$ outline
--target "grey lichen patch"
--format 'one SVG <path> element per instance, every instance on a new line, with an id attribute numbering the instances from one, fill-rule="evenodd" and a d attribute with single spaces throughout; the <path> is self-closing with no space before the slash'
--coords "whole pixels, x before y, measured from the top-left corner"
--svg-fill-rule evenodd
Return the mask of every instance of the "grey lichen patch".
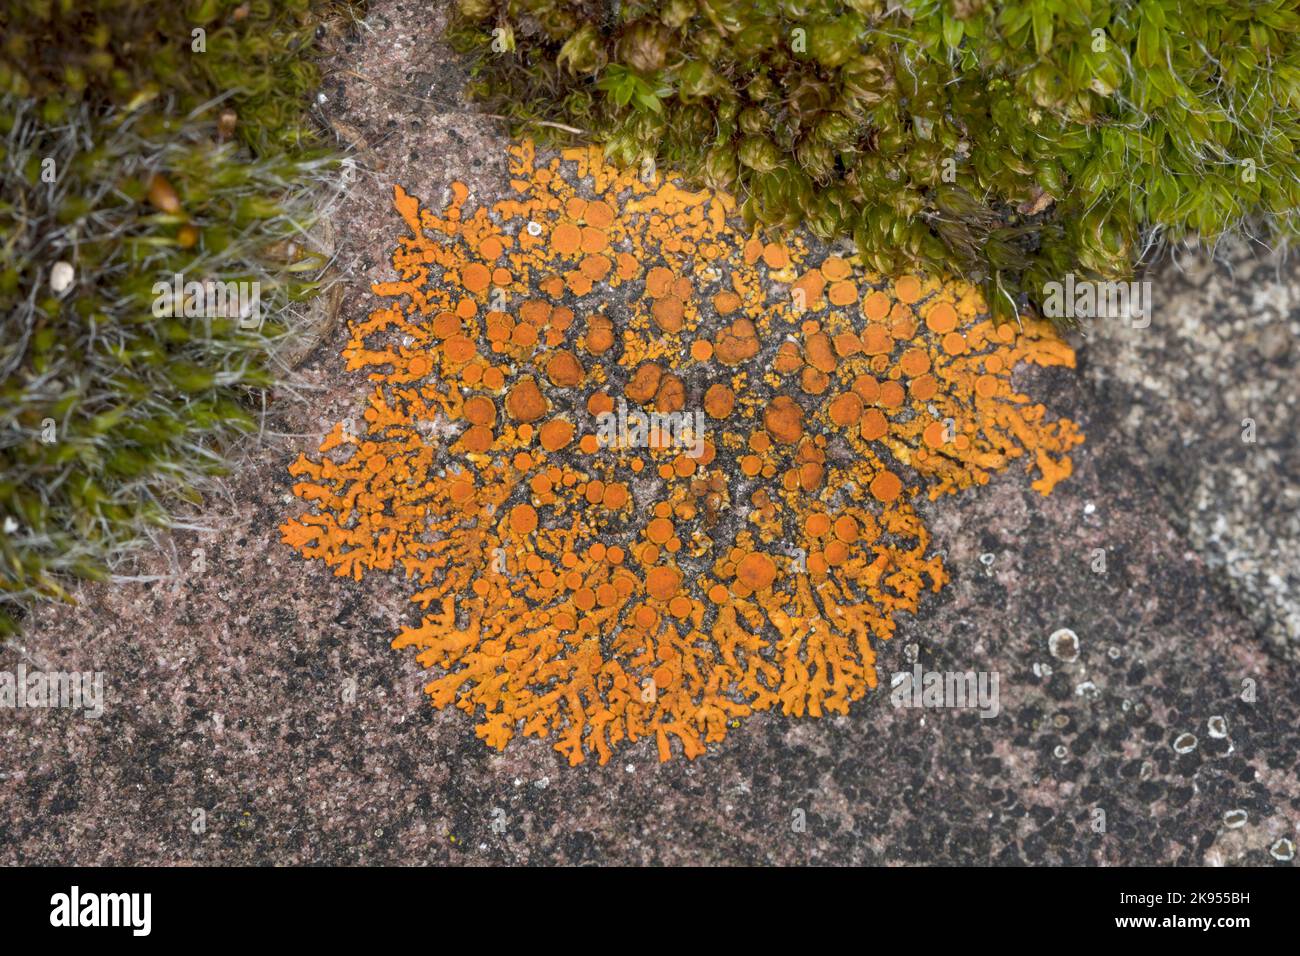
<path id="1" fill-rule="evenodd" d="M 1076 633 L 1068 628 L 1062 628 L 1053 632 L 1048 639 L 1048 645 L 1052 656 L 1058 660 L 1068 663 L 1076 661 L 1079 657 L 1080 649 L 1079 639 Z"/>

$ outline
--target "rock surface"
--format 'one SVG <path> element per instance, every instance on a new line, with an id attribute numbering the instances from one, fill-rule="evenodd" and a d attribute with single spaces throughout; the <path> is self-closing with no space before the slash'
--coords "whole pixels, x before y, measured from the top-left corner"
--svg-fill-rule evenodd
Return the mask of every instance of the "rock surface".
<path id="1" fill-rule="evenodd" d="M 1300 271 L 1281 251 L 1267 255 L 1237 239 L 1214 251 L 1184 250 L 1147 274 L 1155 313 L 1149 328 L 1135 328 L 1123 322 L 1105 322 L 1090 330 L 1086 375 L 1102 399 L 1125 409 L 1118 424 L 1160 492 L 1164 509 L 1210 566 L 1225 578 L 1234 596 L 1261 636 L 1292 657 L 1300 653 L 1300 433 L 1295 426 L 1300 409 L 1300 385 L 1295 378 L 1300 357 Z"/>
<path id="2" fill-rule="evenodd" d="M 357 408 L 367 383 L 343 371 L 333 342 L 309 355 L 297 388 L 271 404 L 266 443 L 196 521 L 137 571 L 164 579 L 79 588 L 77 608 L 41 608 L 23 639 L 0 650 L 0 665 L 104 671 L 108 697 L 103 718 L 34 709 L 0 714 L 0 863 L 820 863 L 1279 864 L 1300 823 L 1300 707 L 1294 646 L 1295 516 L 1294 366 L 1295 276 L 1239 263 L 1236 286 L 1206 265 L 1204 283 L 1159 273 L 1155 319 L 1143 338 L 1115 329 L 1091 331 L 1077 375 L 1039 373 L 1033 390 L 1055 412 L 1080 420 L 1089 440 L 1075 455 L 1075 474 L 1044 500 L 1019 471 L 1002 474 L 988 486 L 923 508 L 954 579 L 880 654 L 879 670 L 995 671 L 1000 677 L 1000 712 L 985 720 L 972 711 L 893 708 L 883 687 L 841 717 L 813 720 L 758 714 L 699 760 L 658 763 L 651 740 L 623 749 L 614 763 L 571 768 L 543 741 L 517 739 L 500 755 L 476 740 L 464 713 L 429 708 L 420 666 L 387 643 L 411 612 L 396 580 L 341 580 L 280 544 L 277 526 L 290 505 L 288 462 Z M 422 3 L 376 2 L 364 28 L 338 52 L 323 91 L 322 114 L 358 152 L 357 177 L 332 206 L 349 317 L 373 307 L 369 284 L 388 277 L 392 182 L 432 198 L 456 178 L 489 195 L 504 181 L 504 132 L 463 100 L 464 72 L 438 40 L 441 13 Z M 1240 418 L 1256 418 L 1258 443 L 1242 446 Z M 1078 654 L 1049 636 L 1065 627 L 1078 634 Z"/>

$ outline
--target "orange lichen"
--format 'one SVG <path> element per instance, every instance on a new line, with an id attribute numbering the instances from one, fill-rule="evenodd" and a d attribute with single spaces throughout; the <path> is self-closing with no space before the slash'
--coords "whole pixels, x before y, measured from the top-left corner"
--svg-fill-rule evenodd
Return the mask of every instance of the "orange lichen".
<path id="1" fill-rule="evenodd" d="M 475 718 L 479 737 L 498 749 L 519 734 L 549 738 L 572 764 L 593 753 L 603 764 L 621 743 L 654 737 L 660 758 L 698 755 L 747 714 L 776 707 L 789 716 L 843 713 L 877 683 L 874 646 L 948 578 L 912 501 L 970 488 L 1020 458 L 1044 494 L 1070 473 L 1069 450 L 1082 439 L 1073 422 L 1054 420 L 1012 384 L 1017 364 L 1073 365 L 1073 353 L 1042 323 L 994 327 L 975 288 L 916 275 L 887 279 L 846 258 L 820 254 L 799 234 L 778 243 L 735 231 L 730 197 L 609 168 L 596 150 L 573 149 L 543 164 L 527 142 L 512 149 L 512 197 L 471 212 L 466 187 L 454 183 L 441 213 L 396 187 L 394 205 L 408 228 L 392 257 L 397 279 L 374 286 L 385 304 L 352 324 L 344 358 L 374 383 L 360 427 L 333 427 L 315 459 L 303 455 L 291 467 L 295 493 L 313 508 L 282 526 L 284 542 L 346 576 L 402 570 L 421 616 L 394 639 L 436 672 L 426 689 L 435 707 L 454 705 Z"/>

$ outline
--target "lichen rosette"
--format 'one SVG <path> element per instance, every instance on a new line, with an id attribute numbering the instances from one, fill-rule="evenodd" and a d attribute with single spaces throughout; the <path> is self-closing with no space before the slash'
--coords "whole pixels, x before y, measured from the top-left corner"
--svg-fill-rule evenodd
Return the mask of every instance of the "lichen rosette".
<path id="1" fill-rule="evenodd" d="M 297 495 L 313 507 L 282 527 L 285 542 L 351 578 L 401 569 L 422 613 L 394 639 L 436 672 L 426 689 L 434 707 L 454 705 L 475 717 L 478 737 L 499 750 L 518 734 L 548 738 L 573 765 L 593 754 L 604 764 L 621 743 L 653 736 L 661 759 L 697 756 L 750 713 L 776 708 L 791 716 L 841 714 L 876 685 L 875 648 L 948 577 L 913 501 L 970 488 L 1020 459 L 1043 495 L 1070 472 L 1069 450 L 1083 439 L 1077 427 L 1020 393 L 1010 377 L 1018 363 L 1072 367 L 1074 353 L 1042 322 L 994 325 L 976 288 L 959 282 L 877 275 L 795 233 L 778 243 L 738 231 L 730 196 L 607 166 L 596 149 L 571 149 L 543 162 L 528 141 L 511 148 L 512 197 L 472 209 L 467 187 L 453 183 L 440 211 L 395 187 L 395 206 L 406 227 L 391 260 L 398 279 L 374 287 L 387 303 L 354 324 L 343 354 L 350 370 L 366 371 L 374 386 L 357 425 L 335 424 L 315 457 L 301 456 L 291 467 Z"/>

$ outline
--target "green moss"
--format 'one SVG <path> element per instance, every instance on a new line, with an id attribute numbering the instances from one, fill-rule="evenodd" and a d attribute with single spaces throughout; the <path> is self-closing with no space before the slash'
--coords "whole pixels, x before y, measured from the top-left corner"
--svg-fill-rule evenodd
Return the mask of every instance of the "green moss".
<path id="1" fill-rule="evenodd" d="M 197 501 L 211 478 L 225 471 L 231 439 L 255 427 L 263 390 L 276 384 L 278 345 L 294 334 L 294 304 L 312 296 L 324 263 L 305 248 L 314 191 L 337 160 L 321 150 L 306 113 L 306 95 L 317 83 L 310 42 L 326 18 L 351 6 L 336 2 L 174 3 L 28 0 L 0 11 L 0 369 L 0 636 L 15 630 L 33 599 L 66 599 L 69 578 L 103 578 L 156 527 L 169 526 L 179 503 Z M 189 316 L 167 291 L 176 276 L 258 296 L 257 317 L 213 298 Z M 203 27 L 203 53 L 193 49 L 197 27 Z"/>
<path id="2" fill-rule="evenodd" d="M 654 159 L 737 194 L 748 219 L 777 228 L 804 223 L 821 237 L 851 236 L 870 266 L 887 273 L 916 268 L 958 273 L 982 283 L 995 312 L 1004 317 L 1035 302 L 1045 284 L 1069 272 L 1108 278 L 1128 276 L 1153 241 L 1218 235 L 1251 224 L 1291 231 L 1300 199 L 1300 14 L 1289 0 L 1137 0 L 1033 0 L 996 4 L 975 0 L 846 0 L 638 0 L 612 5 L 582 0 L 460 0 L 447 34 L 456 49 L 474 56 L 474 91 L 493 110 L 543 138 L 563 135 L 555 123 L 586 130 L 623 163 Z"/>
<path id="3" fill-rule="evenodd" d="M 160 106 L 179 115 L 218 98 L 238 115 L 237 134 L 247 144 L 264 152 L 270 146 L 288 149 L 319 144 L 317 134 L 303 113 L 303 98 L 318 85 L 318 71 L 309 56 L 315 34 L 325 18 L 354 5 L 341 0 L 182 0 L 160 3 L 131 0 L 16 0 L 0 10 L 0 91 L 37 102 L 42 118 L 54 124 L 81 103 L 106 103 L 133 110 L 162 99 Z"/>

